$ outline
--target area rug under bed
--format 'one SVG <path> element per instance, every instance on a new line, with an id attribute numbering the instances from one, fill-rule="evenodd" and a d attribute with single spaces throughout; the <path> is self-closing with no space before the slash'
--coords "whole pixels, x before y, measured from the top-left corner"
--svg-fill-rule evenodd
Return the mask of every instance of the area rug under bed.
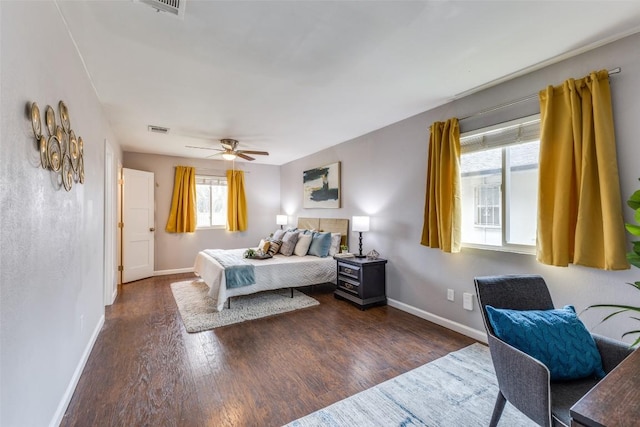
<path id="1" fill-rule="evenodd" d="M 245 321 L 251 320 L 313 306 L 320 303 L 316 300 L 294 289 L 292 299 L 290 289 L 283 289 L 272 291 L 267 291 L 244 296 L 233 297 L 231 301 L 231 309 L 226 307 L 220 312 L 214 311 L 215 305 L 213 301 L 207 294 L 209 287 L 201 280 L 174 282 L 170 286 L 187 332 L 198 332 Z"/>

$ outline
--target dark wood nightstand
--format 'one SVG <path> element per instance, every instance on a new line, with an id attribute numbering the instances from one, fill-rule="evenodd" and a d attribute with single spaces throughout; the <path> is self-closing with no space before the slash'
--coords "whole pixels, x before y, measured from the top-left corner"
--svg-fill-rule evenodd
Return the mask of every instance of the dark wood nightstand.
<path id="1" fill-rule="evenodd" d="M 357 258 L 335 258 L 337 262 L 337 287 L 334 294 L 335 298 L 344 299 L 350 301 L 358 306 L 363 310 L 368 307 L 376 305 L 383 305 L 387 303 L 386 294 L 386 273 L 385 266 L 388 260 L 382 259 L 370 260 L 366 258 Z"/>

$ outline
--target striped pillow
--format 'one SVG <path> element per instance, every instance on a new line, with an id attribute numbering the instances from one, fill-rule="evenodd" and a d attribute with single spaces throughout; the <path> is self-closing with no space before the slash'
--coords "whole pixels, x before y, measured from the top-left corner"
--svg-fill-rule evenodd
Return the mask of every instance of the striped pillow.
<path id="1" fill-rule="evenodd" d="M 282 244 L 282 240 L 269 240 L 270 244 L 269 248 L 267 253 L 272 256 L 277 254 Z"/>

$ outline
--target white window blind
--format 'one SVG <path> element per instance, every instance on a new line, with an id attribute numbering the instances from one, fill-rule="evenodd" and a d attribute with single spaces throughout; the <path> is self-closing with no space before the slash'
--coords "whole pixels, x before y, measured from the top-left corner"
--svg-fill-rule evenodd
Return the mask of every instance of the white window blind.
<path id="1" fill-rule="evenodd" d="M 219 185 L 226 186 L 227 182 L 226 177 L 209 176 L 197 175 L 196 178 L 196 184 L 207 185 Z"/>
<path id="2" fill-rule="evenodd" d="M 475 131 L 465 132 L 461 137 L 461 152 L 466 153 L 500 147 L 503 146 L 520 144 L 530 142 L 538 141 L 540 136 L 540 117 L 539 114 L 488 127 Z"/>

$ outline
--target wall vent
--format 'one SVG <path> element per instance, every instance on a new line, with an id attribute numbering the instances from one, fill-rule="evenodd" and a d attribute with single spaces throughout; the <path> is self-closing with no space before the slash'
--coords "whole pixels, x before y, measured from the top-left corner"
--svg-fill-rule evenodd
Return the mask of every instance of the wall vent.
<path id="1" fill-rule="evenodd" d="M 153 125 L 149 125 L 148 127 L 148 131 L 151 132 L 166 134 L 168 133 L 170 129 L 165 127 L 157 126 Z"/>
<path id="2" fill-rule="evenodd" d="M 186 0 L 140 0 L 141 2 L 149 5 L 154 8 L 159 12 L 162 11 L 183 18 L 186 4 Z"/>

